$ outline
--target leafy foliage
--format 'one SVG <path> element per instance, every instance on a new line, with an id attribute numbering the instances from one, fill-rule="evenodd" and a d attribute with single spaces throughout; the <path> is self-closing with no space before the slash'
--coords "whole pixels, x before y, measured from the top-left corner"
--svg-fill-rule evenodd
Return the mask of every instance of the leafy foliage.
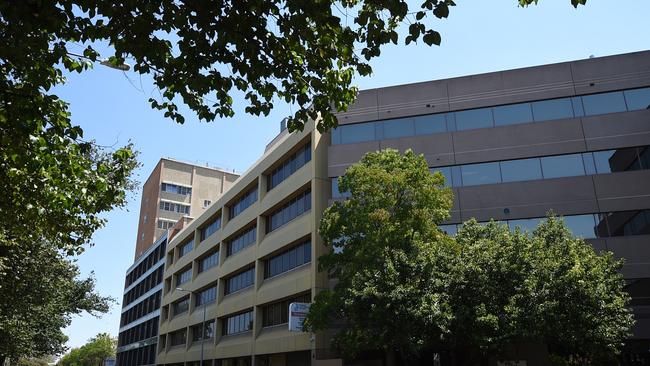
<path id="1" fill-rule="evenodd" d="M 427 349 L 450 356 L 454 364 L 478 364 L 488 356 L 498 356 L 510 345 L 526 342 L 546 345 L 556 360 L 606 361 L 617 354 L 633 323 L 632 314 L 628 308 L 629 296 L 624 290 L 624 280 L 619 272 L 622 262 L 614 259 L 611 253 L 598 253 L 584 240 L 573 237 L 561 219 L 551 216 L 532 233 L 525 233 L 494 222 L 480 226 L 474 219 L 466 222 L 455 237 L 449 237 L 435 227 L 448 217 L 452 199 L 451 190 L 442 187 L 444 178 L 438 173 L 430 174 L 425 159 L 408 150 L 403 156 L 392 149 L 368 154 L 357 164 L 350 167 L 340 179 L 340 190 L 351 192 L 351 198 L 335 203 L 324 212 L 319 233 L 334 250 L 320 258 L 319 267 L 337 280 L 335 286 L 316 295 L 305 323 L 308 330 L 317 331 L 334 327 L 337 331 L 332 345 L 350 356 L 364 350 L 377 349 L 401 354 L 403 362 Z"/>
<path id="2" fill-rule="evenodd" d="M 106 333 L 101 333 L 92 338 L 84 345 L 79 348 L 74 348 L 60 359 L 56 366 L 102 366 L 104 360 L 110 357 L 114 357 L 116 353 L 117 340 Z"/>
<path id="3" fill-rule="evenodd" d="M 5 78 L 47 89 L 58 77 L 54 67 L 62 63 L 69 70 L 81 71 L 88 65 L 68 53 L 69 42 L 90 43 L 103 40 L 116 49 L 108 62 L 118 66 L 126 57 L 135 60 L 134 71 L 144 74 L 152 73 L 157 87 L 161 90 L 161 99 L 150 99 L 150 104 L 181 124 L 185 121 L 176 104 L 181 100 L 202 119 L 208 121 L 233 115 L 233 95 L 242 93 L 247 101 L 246 112 L 257 115 L 268 114 L 277 99 L 298 105 L 298 109 L 289 120 L 290 129 L 300 129 L 309 118 L 316 120 L 320 116 L 319 129 L 323 130 L 337 125 L 333 112 L 345 110 L 354 100 L 357 89 L 352 85 L 353 75 L 370 75 L 372 71 L 369 61 L 381 55 L 381 47 L 389 43 L 398 44 L 402 36 L 406 44 L 421 40 L 428 45 L 441 45 L 442 37 L 434 28 L 436 19 L 448 18 L 454 0 L 423 0 L 415 7 L 404 1 L 365 1 L 361 0 L 317 1 L 195 1 L 167 0 L 151 2 L 132 1 L 62 0 L 53 1 L 11 0 L 0 3 L 0 31 L 7 46 L 0 50 L 0 72 Z M 89 45 L 82 56 L 95 62 L 100 55 Z M 538 0 L 518 0 L 519 5 L 526 6 Z M 409 24 L 407 34 L 400 34 L 402 24 Z M 587 0 L 571 0 L 572 5 L 584 4 Z"/>

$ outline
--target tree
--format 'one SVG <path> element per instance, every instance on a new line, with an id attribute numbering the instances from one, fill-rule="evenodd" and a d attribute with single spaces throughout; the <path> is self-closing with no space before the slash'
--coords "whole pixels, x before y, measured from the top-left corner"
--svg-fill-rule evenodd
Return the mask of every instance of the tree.
<path id="1" fill-rule="evenodd" d="M 79 348 L 75 348 L 61 358 L 57 364 L 57 366 L 102 366 L 104 361 L 105 360 L 110 357 L 114 357 L 116 353 L 117 340 L 106 333 L 101 333 L 92 338 L 84 345 Z"/>
<path id="2" fill-rule="evenodd" d="M 325 211 L 321 221 L 320 232 L 325 244 L 332 246 L 332 251 L 319 259 L 319 269 L 337 280 L 335 286 L 316 295 L 305 323 L 308 330 L 317 331 L 337 327 L 333 345 L 348 356 L 365 350 L 380 349 L 390 355 L 395 351 L 405 364 L 427 351 L 440 353 L 450 365 L 474 365 L 490 357 L 499 359 L 509 346 L 524 342 L 546 345 L 557 363 L 576 359 L 591 363 L 611 361 L 628 335 L 633 322 L 620 269 L 621 261 L 614 260 L 611 253 L 596 253 L 588 243 L 573 237 L 561 219 L 551 216 L 532 233 L 525 233 L 494 222 L 481 226 L 474 220 L 467 221 L 454 238 L 437 229 L 437 224 L 448 218 L 452 198 L 439 173 L 430 174 L 425 159 L 408 150 L 403 156 L 392 150 L 367 154 L 340 178 L 340 189 L 352 193 L 349 199 L 335 203 Z"/>
<path id="3" fill-rule="evenodd" d="M 9 94 L 29 96 L 37 90 L 61 82 L 58 68 L 62 65 L 69 70 L 82 71 L 87 65 L 68 52 L 67 45 L 71 42 L 81 42 L 88 46 L 83 53 L 84 58 L 95 62 L 100 56 L 89 42 L 107 42 L 115 49 L 110 61 L 118 65 L 127 57 L 135 60 L 134 71 L 144 74 L 152 73 L 156 85 L 161 91 L 161 100 L 151 99 L 150 104 L 181 124 L 184 120 L 176 104 L 180 99 L 204 121 L 233 115 L 233 96 L 242 93 L 248 102 L 246 111 L 255 115 L 268 114 L 277 98 L 299 106 L 289 121 L 289 128 L 299 130 L 307 119 L 319 119 L 319 130 L 336 126 L 334 112 L 346 109 L 355 100 L 356 90 L 352 83 L 355 74 L 368 75 L 373 71 L 368 61 L 380 56 L 382 46 L 400 41 L 400 25 L 408 23 L 408 33 L 403 38 L 406 44 L 421 40 L 428 45 L 441 44 L 441 35 L 433 28 L 434 18 L 447 18 L 454 0 L 422 0 L 414 9 L 405 1 L 371 1 L 353 0 L 304 2 L 295 0 L 279 1 L 190 1 L 166 0 L 157 2 L 77 0 L 39 1 L 10 0 L 0 5 L 0 31 L 7 46 L 0 50 L 1 70 Z M 532 4 L 539 0 L 517 0 L 520 7 Z M 570 0 L 572 5 L 585 4 L 587 0 Z"/>
<path id="4" fill-rule="evenodd" d="M 366 154 L 359 163 L 350 167 L 340 179 L 339 190 L 351 192 L 351 199 L 335 203 L 324 212 L 319 231 L 324 242 L 334 246 L 335 250 L 319 259 L 319 269 L 326 271 L 339 281 L 331 291 L 323 291 L 317 294 L 306 321 L 307 328 L 314 331 L 325 329 L 333 322 L 343 321 L 344 325 L 334 340 L 334 345 L 348 355 L 354 355 L 362 350 L 381 349 L 388 353 L 397 352 L 405 359 L 418 354 L 422 349 L 435 343 L 447 332 L 452 320 L 449 297 L 446 293 L 455 249 L 452 240 L 437 229 L 437 224 L 448 218 L 452 202 L 452 190 L 443 187 L 444 179 L 440 173 L 430 174 L 426 160 L 409 150 L 402 156 L 395 150 L 385 150 L 381 152 Z"/>

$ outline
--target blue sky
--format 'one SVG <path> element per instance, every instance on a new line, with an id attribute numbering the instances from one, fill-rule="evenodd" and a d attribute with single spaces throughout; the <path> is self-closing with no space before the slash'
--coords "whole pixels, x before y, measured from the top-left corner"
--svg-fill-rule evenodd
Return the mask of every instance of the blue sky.
<path id="1" fill-rule="evenodd" d="M 574 9 L 568 0 L 542 0 L 539 5 L 524 9 L 518 8 L 516 0 L 493 1 L 457 1 L 458 5 L 451 10 L 450 19 L 436 22 L 443 39 L 441 47 L 429 47 L 423 44 L 384 47 L 380 58 L 373 61 L 373 76 L 355 79 L 361 89 L 380 87 L 581 59 L 650 49 L 650 28 L 647 17 L 650 12 L 650 0 L 632 0 L 620 2 L 590 0 L 587 6 Z M 279 103 L 268 117 L 255 117 L 243 114 L 241 98 L 235 98 L 237 116 L 204 124 L 187 111 L 185 125 L 177 125 L 149 107 L 147 100 L 155 91 L 149 78 L 130 72 L 125 73 L 97 65 L 94 70 L 78 75 L 70 75 L 67 84 L 56 89 L 56 94 L 70 102 L 73 122 L 85 129 L 84 139 L 96 139 L 99 144 L 120 146 L 131 140 L 140 152 L 139 159 L 143 165 L 137 172 L 139 181 L 143 182 L 161 157 L 170 157 L 194 163 L 210 165 L 241 172 L 247 169 L 262 153 L 265 146 L 279 131 L 279 120 L 292 113 L 289 106 Z M 117 336 L 125 271 L 132 264 L 137 227 L 140 191 L 133 193 L 127 208 L 107 213 L 107 225 L 95 233 L 94 245 L 77 259 L 84 276 L 94 270 L 97 281 L 97 290 L 118 300 L 111 312 L 98 319 L 88 315 L 76 317 L 65 332 L 70 338 L 68 346 L 77 348 L 99 332 L 107 332 Z"/>

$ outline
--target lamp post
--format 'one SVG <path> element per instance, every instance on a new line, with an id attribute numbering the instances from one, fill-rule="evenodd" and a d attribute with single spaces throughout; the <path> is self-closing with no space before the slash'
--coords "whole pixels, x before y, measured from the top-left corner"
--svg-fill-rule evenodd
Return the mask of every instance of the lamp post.
<path id="1" fill-rule="evenodd" d="M 200 366 L 203 366 L 204 356 L 205 326 L 206 316 L 207 304 L 202 304 L 203 308 L 203 319 L 201 325 L 201 343 L 200 362 Z M 175 289 L 182 292 L 188 292 L 191 296 L 196 294 L 195 293 L 195 292 L 190 290 L 186 290 L 182 288 L 178 287 Z M 188 326 L 189 324 L 189 316 L 188 318 Z"/>

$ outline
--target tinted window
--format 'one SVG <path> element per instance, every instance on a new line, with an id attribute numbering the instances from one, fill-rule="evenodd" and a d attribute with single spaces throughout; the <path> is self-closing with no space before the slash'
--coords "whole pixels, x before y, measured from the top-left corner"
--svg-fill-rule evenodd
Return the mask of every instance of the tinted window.
<path id="1" fill-rule="evenodd" d="M 626 105 L 622 92 L 613 92 L 609 93 L 606 93 L 582 96 L 585 115 L 594 115 L 619 112 L 626 111 Z"/>
<path id="2" fill-rule="evenodd" d="M 533 118 L 532 116 L 531 107 L 529 103 L 521 103 L 523 104 L 518 104 L 502 106 L 493 108 L 494 121 L 496 126 L 532 122 Z"/>
<path id="3" fill-rule="evenodd" d="M 575 117 L 581 117 L 585 115 L 582 98 L 580 97 L 572 97 L 571 100 Z"/>
<path id="4" fill-rule="evenodd" d="M 437 171 L 441 173 L 444 177 L 445 179 L 444 186 L 447 187 L 451 187 L 452 185 L 453 180 L 452 173 L 452 167 L 437 167 L 429 169 L 432 173 Z"/>
<path id="5" fill-rule="evenodd" d="M 567 227 L 572 233 L 575 236 L 585 238 L 595 238 L 595 222 L 593 214 L 584 215 L 568 216 L 563 218 Z"/>
<path id="6" fill-rule="evenodd" d="M 402 118 L 404 119 L 389 120 L 383 122 L 383 134 L 385 139 L 405 137 L 408 136 L 413 136 L 415 133 L 413 120 L 410 118 Z"/>
<path id="7" fill-rule="evenodd" d="M 568 98 L 563 98 L 561 99 L 547 100 L 532 103 L 532 112 L 535 121 L 543 121 L 560 119 L 573 117 L 573 110 L 571 100 Z"/>
<path id="8" fill-rule="evenodd" d="M 499 166 L 499 163 L 486 163 L 482 164 L 475 164 L 465 165 L 461 167 L 462 179 L 463 186 L 467 186 L 484 184 L 497 183 L 501 181 Z"/>
<path id="9" fill-rule="evenodd" d="M 508 224 L 511 230 L 515 230 L 516 227 L 519 227 L 521 231 L 523 231 L 532 232 L 539 224 L 541 222 L 541 218 L 534 218 L 532 219 L 531 219 L 508 220 Z"/>
<path id="10" fill-rule="evenodd" d="M 457 225 L 455 224 L 449 224 L 447 225 L 438 225 L 438 228 L 442 231 L 451 236 L 453 236 L 457 234 Z"/>
<path id="11" fill-rule="evenodd" d="M 541 158 L 543 174 L 545 179 L 551 178 L 575 176 L 584 175 L 585 173 L 581 154 L 574 154 L 570 155 L 546 157 Z"/>
<path id="12" fill-rule="evenodd" d="M 624 92 L 628 110 L 633 110 L 650 109 L 650 88 L 642 88 L 644 89 L 628 90 Z"/>
<path id="13" fill-rule="evenodd" d="M 421 135 L 437 133 L 445 132 L 447 130 L 446 127 L 445 114 L 437 114 L 435 115 L 430 115 L 414 117 L 413 119 L 414 123 L 415 133 L 417 135 Z"/>
<path id="14" fill-rule="evenodd" d="M 331 141 L 332 145 L 341 144 L 341 128 L 336 128 L 331 130 Z"/>
<path id="15" fill-rule="evenodd" d="M 627 171 L 637 170 L 641 169 L 641 164 L 638 154 L 637 156 L 638 148 L 625 148 L 621 149 L 595 152 L 593 154 L 597 173 L 601 174 L 605 173 Z"/>
<path id="16" fill-rule="evenodd" d="M 501 162 L 501 171 L 503 182 L 509 182 L 542 179 L 542 174 L 539 158 L 534 158 L 532 159 L 527 159 L 508 161 Z"/>
<path id="17" fill-rule="evenodd" d="M 338 177 L 333 177 L 332 180 L 332 197 L 335 198 L 343 198 L 350 197 L 351 195 L 348 191 L 344 192 L 340 192 L 339 189 L 339 182 Z"/>
<path id="18" fill-rule="evenodd" d="M 375 139 L 375 128 L 374 123 L 360 123 L 362 124 L 346 125 L 339 127 L 341 131 L 341 143 L 351 143 L 367 141 L 371 141 Z"/>
<path id="19" fill-rule="evenodd" d="M 455 114 L 456 126 L 457 130 L 465 130 L 481 128 L 491 127 L 493 126 L 492 113 L 492 108 L 483 108 L 479 109 L 469 110 L 457 112 Z"/>

